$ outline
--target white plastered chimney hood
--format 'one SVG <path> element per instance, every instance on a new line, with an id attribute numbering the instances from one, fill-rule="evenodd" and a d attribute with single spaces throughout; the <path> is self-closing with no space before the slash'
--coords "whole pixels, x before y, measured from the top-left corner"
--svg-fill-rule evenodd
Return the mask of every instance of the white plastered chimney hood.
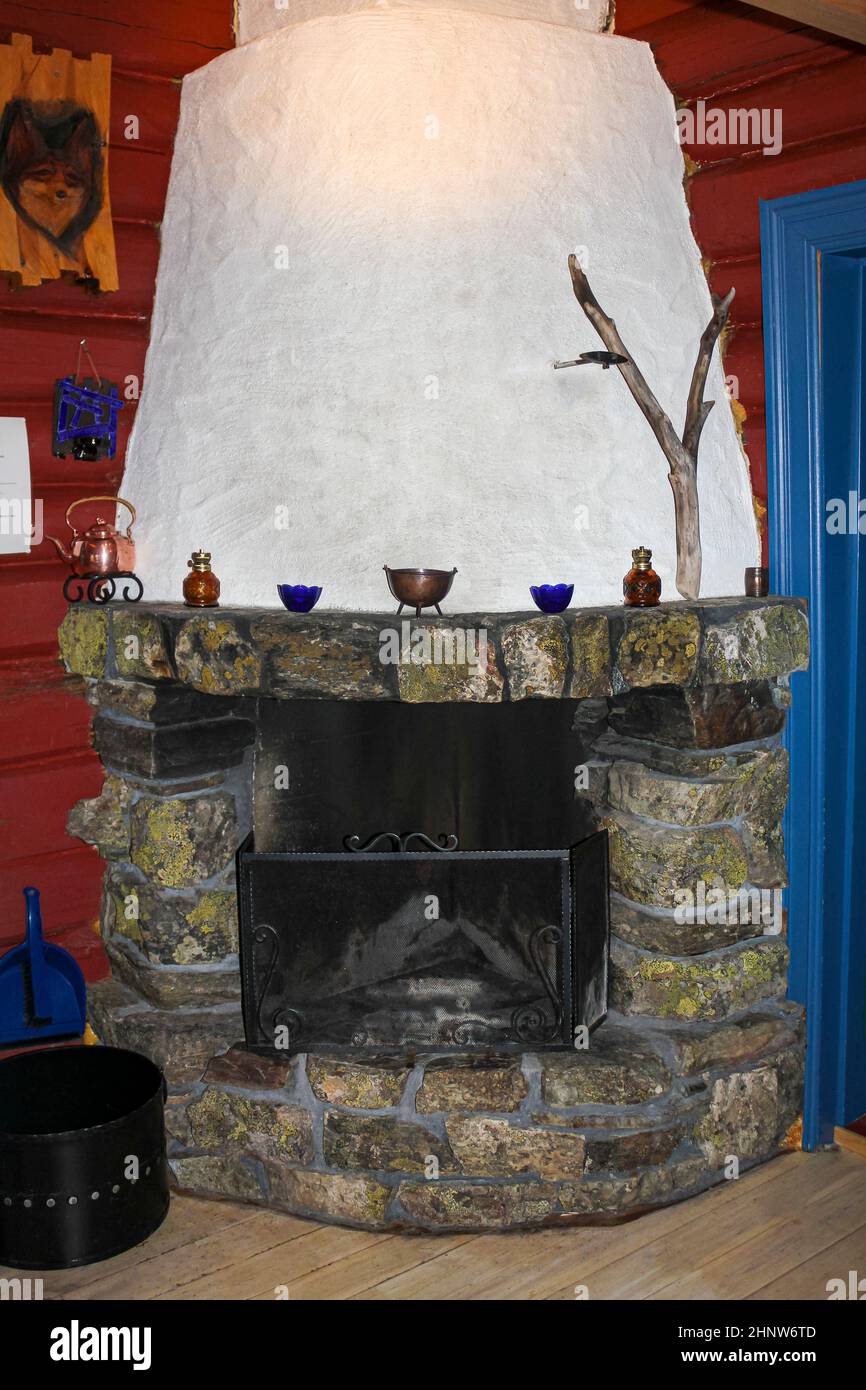
<path id="1" fill-rule="evenodd" d="M 139 506 L 140 569 L 149 599 L 177 599 L 191 549 L 210 549 L 225 603 L 277 605 L 277 582 L 323 584 L 322 608 L 389 609 L 382 565 L 459 567 L 448 610 L 525 610 L 531 582 L 575 581 L 575 605 L 618 602 L 633 546 L 649 544 L 668 599 L 676 596 L 673 502 L 663 455 L 618 373 L 593 367 L 553 371 L 552 362 L 601 346 L 572 295 L 566 256 L 577 248 L 596 292 L 665 409 L 680 428 L 699 336 L 712 311 L 684 196 L 672 101 L 647 45 L 601 32 L 607 8 L 597 0 L 479 0 L 475 3 L 381 5 L 355 0 L 289 0 L 288 8 L 241 0 L 238 47 L 186 78 L 166 209 L 151 345 L 122 490 Z M 717 402 L 703 434 L 699 474 L 704 562 L 702 596 L 742 592 L 743 567 L 759 561 L 748 476 L 716 359 L 705 395 Z"/>

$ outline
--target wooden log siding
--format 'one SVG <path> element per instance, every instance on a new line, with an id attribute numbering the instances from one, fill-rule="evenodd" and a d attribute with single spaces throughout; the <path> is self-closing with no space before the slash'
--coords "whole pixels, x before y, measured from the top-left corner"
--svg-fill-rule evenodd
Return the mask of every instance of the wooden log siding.
<path id="1" fill-rule="evenodd" d="M 136 404 L 128 401 L 121 412 L 117 458 L 89 465 L 51 457 L 52 384 L 74 368 L 78 340 L 86 336 L 100 373 L 119 382 L 134 374 L 142 381 L 159 249 L 159 234 L 179 106 L 181 78 L 233 45 L 231 0 L 64 0 L 62 7 L 0 2 L 0 43 L 16 32 L 31 35 L 36 51 L 67 47 L 78 57 L 100 52 L 111 54 L 110 189 L 120 286 L 117 293 L 96 295 L 64 279 L 29 289 L 14 289 L 0 281 L 0 415 L 25 415 L 30 443 L 33 497 L 44 500 L 44 530 L 62 535 L 64 510 L 75 497 L 117 490 Z M 57 629 L 66 608 L 60 591 L 66 568 L 48 545 L 28 555 L 0 557 L 0 953 L 23 934 L 23 885 L 31 883 L 41 888 L 46 935 L 74 952 L 90 980 L 107 973 L 107 963 L 95 928 L 100 906 L 102 863 L 96 851 L 65 833 L 67 810 L 82 797 L 99 793 L 103 773 L 90 744 L 90 712 L 75 681 L 65 680 L 57 656 Z M 125 116 L 138 116 L 139 139 L 126 139 Z"/>

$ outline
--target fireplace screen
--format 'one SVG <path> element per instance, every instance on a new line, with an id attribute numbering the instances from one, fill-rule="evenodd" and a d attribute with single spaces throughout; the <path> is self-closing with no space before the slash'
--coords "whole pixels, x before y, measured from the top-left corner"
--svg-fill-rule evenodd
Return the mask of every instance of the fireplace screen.
<path id="1" fill-rule="evenodd" d="M 595 1025 L 605 1013 L 608 945 L 607 836 L 599 831 L 568 850 L 440 851 L 422 836 L 380 837 L 395 842 L 397 852 L 257 853 L 250 835 L 238 854 L 243 1005 L 247 1043 L 256 1048 L 321 1049 L 571 1047 L 578 1025 Z"/>

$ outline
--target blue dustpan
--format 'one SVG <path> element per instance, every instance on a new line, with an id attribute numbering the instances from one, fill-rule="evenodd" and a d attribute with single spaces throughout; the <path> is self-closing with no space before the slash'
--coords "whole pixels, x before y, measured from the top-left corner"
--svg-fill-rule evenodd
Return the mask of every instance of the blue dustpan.
<path id="1" fill-rule="evenodd" d="M 86 989 L 82 971 L 72 956 L 62 948 L 43 942 L 39 892 L 34 886 L 23 889 L 26 903 L 26 929 L 24 942 L 0 958 L 0 1046 L 17 1045 L 43 1041 L 52 1038 L 82 1036 L 86 1020 Z"/>

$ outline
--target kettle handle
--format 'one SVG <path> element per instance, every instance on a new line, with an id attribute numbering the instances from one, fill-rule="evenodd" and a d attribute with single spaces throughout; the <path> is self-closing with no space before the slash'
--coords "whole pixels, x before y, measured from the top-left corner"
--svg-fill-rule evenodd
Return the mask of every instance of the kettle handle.
<path id="1" fill-rule="evenodd" d="M 131 539 L 131 530 L 136 518 L 136 509 L 131 503 L 121 497 L 112 495 L 95 495 L 73 501 L 67 509 L 65 516 L 66 522 L 71 530 L 76 531 L 70 520 L 70 515 L 76 507 L 85 503 L 99 501 L 108 501 L 124 505 L 131 514 L 131 520 L 126 533 L 126 538 Z"/>

